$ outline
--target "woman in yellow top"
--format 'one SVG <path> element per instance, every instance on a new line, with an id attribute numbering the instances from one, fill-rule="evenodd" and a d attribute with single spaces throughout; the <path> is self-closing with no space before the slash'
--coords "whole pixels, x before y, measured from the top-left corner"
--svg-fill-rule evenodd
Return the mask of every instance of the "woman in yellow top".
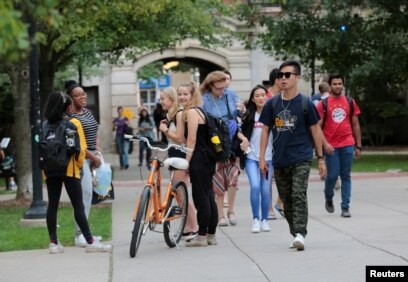
<path id="1" fill-rule="evenodd" d="M 84 161 L 86 148 L 86 143 L 82 126 L 80 122 L 74 118 L 70 118 L 67 122 L 66 129 L 71 131 L 75 144 L 79 144 L 76 151 L 71 157 L 66 170 L 56 170 L 48 168 L 43 169 L 46 177 L 46 181 L 48 196 L 48 205 L 46 218 L 48 231 L 50 240 L 49 251 L 51 254 L 62 253 L 64 249 L 58 240 L 56 227 L 58 207 L 62 190 L 62 184 L 64 184 L 68 195 L 73 206 L 75 219 L 87 241 L 86 252 L 102 252 L 111 251 L 112 246 L 101 243 L 92 236 L 84 211 L 84 207 L 82 199 L 81 174 L 81 169 Z M 72 99 L 68 96 L 59 92 L 54 92 L 49 95 L 45 108 L 45 115 L 46 120 L 43 125 L 43 133 L 48 126 L 62 122 L 65 117 L 67 111 L 69 116 L 69 110 L 72 105 Z M 45 158 L 44 162 L 48 161 Z"/>

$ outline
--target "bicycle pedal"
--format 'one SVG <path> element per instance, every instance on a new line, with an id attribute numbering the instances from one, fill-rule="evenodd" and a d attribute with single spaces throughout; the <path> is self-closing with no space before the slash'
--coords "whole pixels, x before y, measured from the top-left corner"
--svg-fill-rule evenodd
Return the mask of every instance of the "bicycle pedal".
<path id="1" fill-rule="evenodd" d="M 182 214 L 182 210 L 181 208 L 177 206 L 173 206 L 171 210 L 171 216 L 177 215 L 181 215 Z"/>

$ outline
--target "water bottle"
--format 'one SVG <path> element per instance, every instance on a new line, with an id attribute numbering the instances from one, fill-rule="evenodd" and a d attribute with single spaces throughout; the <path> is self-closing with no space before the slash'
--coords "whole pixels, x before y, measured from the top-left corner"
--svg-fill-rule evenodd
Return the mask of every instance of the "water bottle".
<path id="1" fill-rule="evenodd" d="M 213 143 L 216 153 L 222 152 L 223 150 L 220 139 L 219 138 L 217 135 L 215 135 L 211 138 L 211 142 Z"/>

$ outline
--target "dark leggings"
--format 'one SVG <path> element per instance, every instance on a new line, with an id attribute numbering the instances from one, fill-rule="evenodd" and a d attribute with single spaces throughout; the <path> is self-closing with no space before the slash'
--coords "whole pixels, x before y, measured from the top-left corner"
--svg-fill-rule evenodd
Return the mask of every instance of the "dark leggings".
<path id="1" fill-rule="evenodd" d="M 56 229 L 57 221 L 57 215 L 60 198 L 62 190 L 62 184 L 65 183 L 66 190 L 72 204 L 74 210 L 74 214 L 75 220 L 80 228 L 85 238 L 88 243 L 92 243 L 93 239 L 84 210 L 84 207 L 82 197 L 82 192 L 81 183 L 80 179 L 64 176 L 54 176 L 46 179 L 47 188 L 48 196 L 48 205 L 46 218 L 50 241 L 56 244 L 58 241 Z"/>
<path id="2" fill-rule="evenodd" d="M 197 212 L 197 219 L 199 227 L 198 231 L 199 235 L 215 234 L 218 221 L 218 213 L 212 183 L 212 178 L 214 171 L 214 164 L 208 163 L 207 158 L 204 153 L 196 150 L 190 163 L 189 174 L 190 172 L 190 180 L 192 184 L 192 196 Z"/>

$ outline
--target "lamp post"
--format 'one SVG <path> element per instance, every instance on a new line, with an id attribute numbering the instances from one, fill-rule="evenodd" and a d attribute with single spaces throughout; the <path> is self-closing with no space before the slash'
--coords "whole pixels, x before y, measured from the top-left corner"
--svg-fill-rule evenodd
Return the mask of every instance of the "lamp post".
<path id="1" fill-rule="evenodd" d="M 24 219 L 44 219 L 46 215 L 46 205 L 43 199 L 42 181 L 41 172 L 39 166 L 39 141 L 41 120 L 40 117 L 40 107 L 39 84 L 38 48 L 34 38 L 36 31 L 36 23 L 30 14 L 29 19 L 29 27 L 28 31 L 31 44 L 31 49 L 29 57 L 30 95 L 30 117 L 31 135 L 32 157 L 32 170 L 33 192 L 33 200 L 29 208 L 24 215 Z"/>

